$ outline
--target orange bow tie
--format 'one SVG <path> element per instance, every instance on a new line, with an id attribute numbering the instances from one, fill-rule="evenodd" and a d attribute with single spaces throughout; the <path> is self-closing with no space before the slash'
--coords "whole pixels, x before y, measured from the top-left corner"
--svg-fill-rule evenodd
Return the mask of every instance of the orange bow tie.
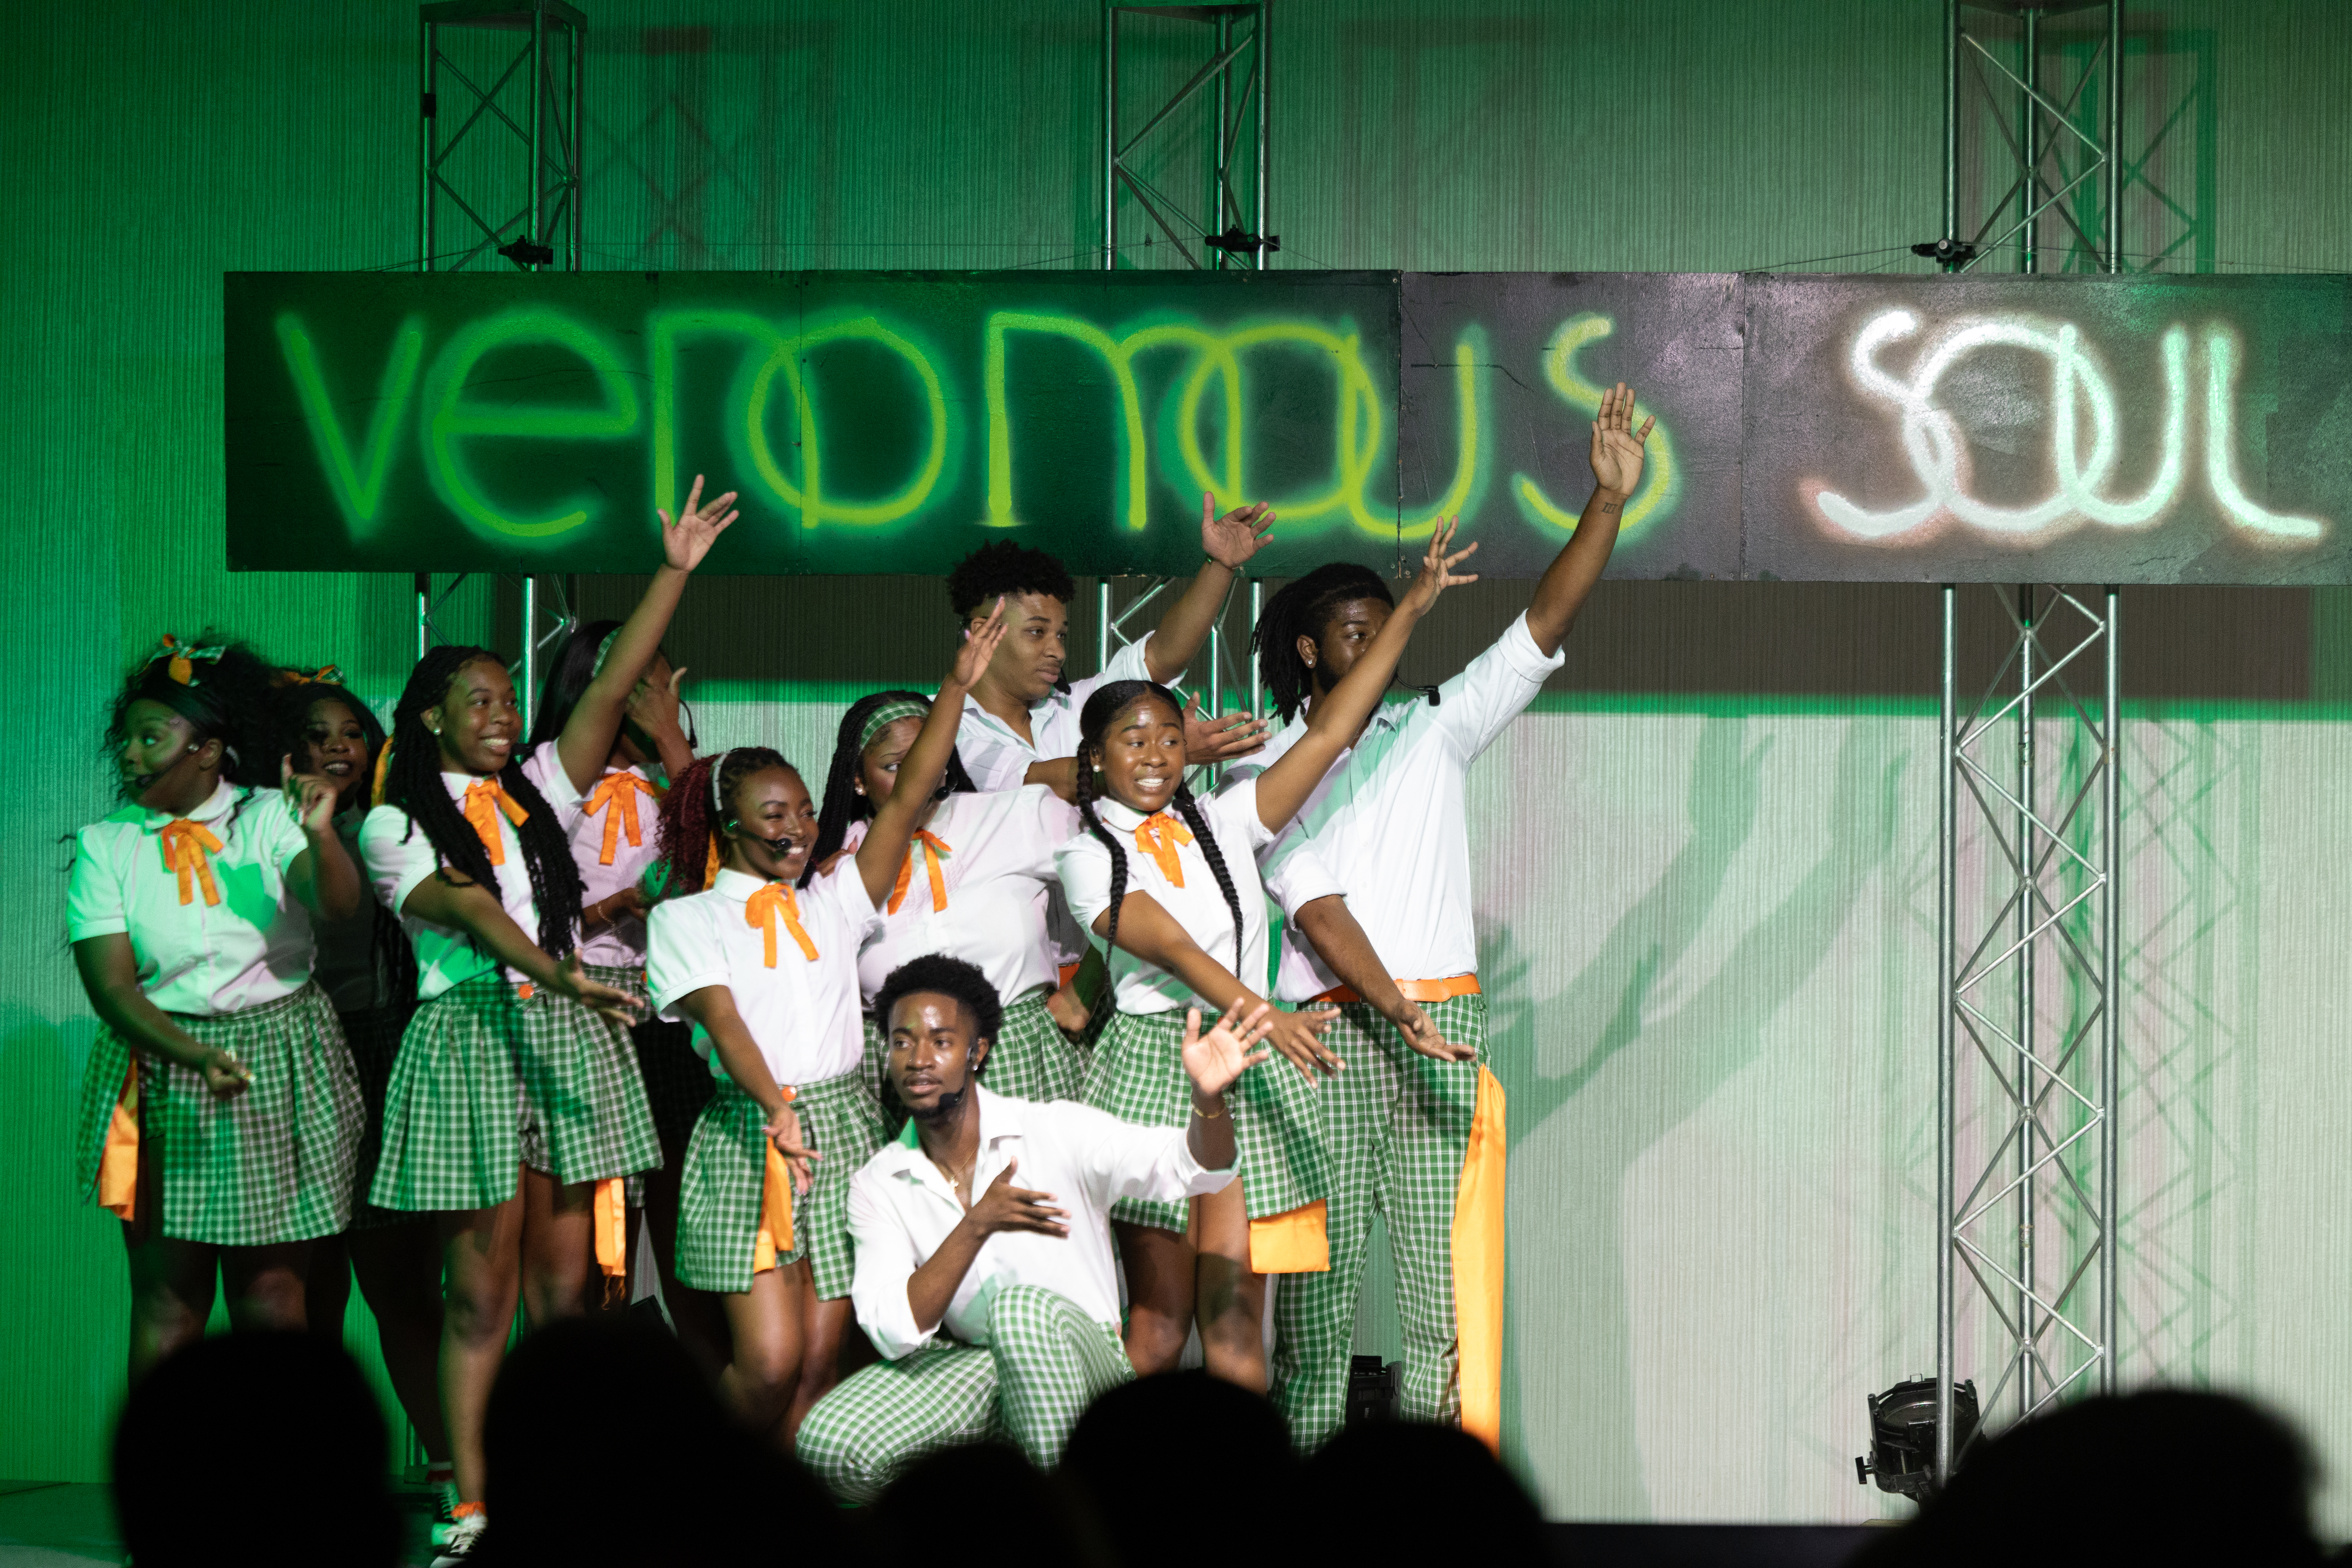
<path id="1" fill-rule="evenodd" d="M 913 834 L 907 859 L 902 864 L 892 892 L 886 905 L 886 913 L 895 914 L 898 911 L 909 889 L 914 861 L 919 858 L 924 858 L 929 879 L 933 912 L 943 911 L 948 906 L 941 858 L 951 853 L 951 847 L 927 829 L 919 829 Z M 922 854 L 926 847 L 930 852 L 927 857 Z"/>
<path id="2" fill-rule="evenodd" d="M 819 956 L 817 949 L 800 921 L 793 891 L 788 884 L 773 882 L 764 885 L 747 899 L 745 912 L 747 925 L 761 928 L 764 942 L 764 964 L 773 969 L 777 962 L 776 921 L 779 915 L 806 960 L 814 963 Z"/>
<path id="3" fill-rule="evenodd" d="M 1145 818 L 1133 831 L 1138 848 L 1155 861 L 1171 886 L 1181 889 L 1185 886 L 1178 850 L 1180 846 L 1193 843 L 1193 835 L 1176 818 L 1164 812 Z"/>
<path id="4" fill-rule="evenodd" d="M 202 824 L 182 817 L 162 827 L 160 837 L 166 870 L 176 872 L 180 904 L 191 904 L 195 892 L 191 881 L 200 883 L 206 906 L 217 906 L 222 900 L 206 853 L 219 853 L 224 847 L 222 841 Z"/>
<path id="5" fill-rule="evenodd" d="M 639 794 L 657 802 L 661 792 L 633 772 L 616 771 L 604 773 L 583 804 L 583 814 L 593 816 L 601 811 L 605 813 L 600 865 L 613 865 L 620 835 L 625 827 L 629 843 L 634 848 L 644 843 L 636 803 Z"/>
<path id="6" fill-rule="evenodd" d="M 504 851 L 496 816 L 502 812 L 509 822 L 519 827 L 528 817 L 529 812 L 507 795 L 498 778 L 492 777 L 468 784 L 463 800 L 463 814 L 485 847 L 493 868 L 504 865 Z"/>

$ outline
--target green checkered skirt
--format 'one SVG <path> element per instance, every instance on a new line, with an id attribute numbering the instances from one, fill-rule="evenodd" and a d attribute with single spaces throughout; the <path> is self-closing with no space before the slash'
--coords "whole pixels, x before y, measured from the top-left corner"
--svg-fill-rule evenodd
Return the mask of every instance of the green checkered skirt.
<path id="1" fill-rule="evenodd" d="M 406 1211 L 468 1210 L 494 1206 L 514 1196 L 521 1164 L 550 1174 L 563 1184 L 599 1181 L 658 1167 L 660 1152 L 627 1033 L 579 1003 L 541 988 L 524 999 L 494 971 L 465 982 L 420 1006 L 406 1028 L 387 1092 L 382 1154 L 369 1200 L 385 1208 Z"/>
<path id="2" fill-rule="evenodd" d="M 1077 1100 L 1083 1092 L 1087 1061 L 1080 1047 L 1066 1037 L 1045 1005 L 1045 991 L 1032 992 L 1004 1008 L 997 1037 L 985 1061 L 981 1079 L 992 1092 L 1030 1100 Z M 883 1112 L 886 1137 L 897 1137 L 908 1117 L 887 1083 L 887 1043 L 877 1020 L 868 1014 L 865 1021 L 865 1051 L 860 1069 Z"/>
<path id="3" fill-rule="evenodd" d="M 730 1081 L 720 1084 L 695 1127 L 681 1175 L 676 1263 L 677 1280 L 693 1289 L 730 1293 L 749 1291 L 764 1184 L 767 1117 L 753 1099 Z M 860 1071 L 798 1088 L 793 1104 L 809 1146 L 824 1157 L 814 1162 L 810 1192 L 792 1194 L 794 1250 L 779 1256 L 779 1266 L 807 1260 L 819 1300 L 847 1298 L 854 1275 L 854 1251 L 845 1219 L 850 1178 L 883 1143 L 881 1115 Z"/>
<path id="4" fill-rule="evenodd" d="M 386 1095 L 410 1007 L 404 1005 L 365 1008 L 338 1015 L 354 1067 L 365 1116 L 365 1126 L 353 1175 L 351 1230 L 360 1231 L 416 1222 L 417 1215 L 378 1207 L 366 1199 L 379 1163 Z"/>
<path id="5" fill-rule="evenodd" d="M 1277 1055 L 1247 1069 L 1224 1097 L 1232 1118 L 1249 1217 L 1255 1219 L 1288 1212 L 1328 1195 L 1332 1172 L 1318 1093 L 1288 1061 Z M 1151 1014 L 1116 1013 L 1095 1048 L 1084 1095 L 1086 1102 L 1133 1124 L 1174 1128 L 1188 1125 L 1192 1109 L 1191 1085 L 1181 1060 L 1185 1009 Z M 1180 1232 L 1187 1228 L 1188 1201 L 1121 1198 L 1112 1206 L 1112 1220 Z M 1217 1015 L 1203 1012 L 1202 1030 L 1213 1025 Z"/>
<path id="6" fill-rule="evenodd" d="M 261 1246 L 331 1236 L 344 1229 L 352 1215 L 352 1173 L 367 1123 L 359 1084 L 331 1003 L 314 983 L 260 1006 L 206 1016 L 169 1014 L 174 1026 L 208 1046 L 232 1050 L 253 1076 L 246 1089 L 226 1100 L 209 1092 L 198 1070 L 140 1054 L 141 1139 L 152 1142 L 152 1167 L 160 1178 L 163 1237 L 230 1247 Z M 92 1201 L 106 1133 L 134 1053 L 121 1037 L 101 1026 L 84 1072 L 76 1117 L 76 1163 Z"/>

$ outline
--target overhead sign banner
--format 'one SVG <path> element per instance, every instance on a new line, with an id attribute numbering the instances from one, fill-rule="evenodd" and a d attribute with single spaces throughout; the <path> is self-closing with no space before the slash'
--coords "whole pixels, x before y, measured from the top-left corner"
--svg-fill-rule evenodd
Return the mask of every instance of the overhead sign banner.
<path id="1" fill-rule="evenodd" d="M 226 286 L 229 563 L 236 569 L 644 571 L 656 559 L 656 507 L 674 508 L 697 471 L 740 491 L 742 517 L 705 569 L 730 573 L 940 573 L 992 537 L 1051 550 L 1080 574 L 1188 573 L 1197 562 L 1200 500 L 1276 507 L 1276 545 L 1254 570 L 1289 576 L 1331 558 L 1396 567 L 1445 515 L 1460 516 L 1485 575 L 1534 576 L 1568 540 L 1592 483 L 1586 446 L 1601 390 L 1624 380 L 1658 421 L 1610 574 L 1651 578 L 2315 584 L 2352 579 L 2352 281 L 2336 278 L 1732 276 L 1728 274 L 1013 273 L 229 274 Z"/>

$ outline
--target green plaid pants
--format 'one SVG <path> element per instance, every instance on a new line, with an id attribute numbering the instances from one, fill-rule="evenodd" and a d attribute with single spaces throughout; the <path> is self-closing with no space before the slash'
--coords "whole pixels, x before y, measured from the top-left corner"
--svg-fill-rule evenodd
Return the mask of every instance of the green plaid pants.
<path id="1" fill-rule="evenodd" d="M 1448 1040 L 1478 1047 L 1478 1060 L 1444 1064 L 1414 1053 L 1372 1006 L 1360 1003 L 1345 1005 L 1324 1041 L 1348 1064 L 1344 1072 L 1323 1080 L 1322 1103 L 1336 1175 L 1327 1200 L 1330 1270 L 1286 1277 L 1276 1295 L 1276 1342 L 1270 1372 L 1274 1395 L 1301 1451 L 1311 1451 L 1339 1428 L 1343 1416 L 1358 1303 L 1373 1215 L 1385 1217 L 1395 1264 L 1398 1310 L 1404 1342 L 1400 1415 L 1416 1421 L 1458 1420 L 1460 1401 L 1452 1266 L 1453 1208 L 1475 1110 L 1478 1064 L 1486 1056 L 1486 998 L 1475 994 L 1422 1006 Z"/>
<path id="2" fill-rule="evenodd" d="M 1095 1322 L 1066 1298 L 1038 1287 L 1016 1285 L 999 1290 L 990 1310 L 990 1344 L 984 1347 L 940 1341 L 898 1360 L 867 1366 L 840 1384 L 813 1407 L 797 1437 L 797 1455 L 843 1501 L 862 1504 L 878 1498 L 896 1478 L 930 1452 L 976 1441 L 1009 1436 L 1040 1470 L 1055 1468 L 1076 1421 L 1096 1396 L 1134 1377 L 1115 1326 Z"/>
<path id="3" fill-rule="evenodd" d="M 1324 1134 L 1323 1096 L 1286 1059 L 1276 1056 L 1248 1068 L 1227 1093 L 1248 1214 L 1253 1220 L 1289 1212 L 1327 1195 L 1332 1177 L 1332 1159 Z M 1186 1010 L 1177 1009 L 1158 1014 L 1116 1013 L 1095 1047 L 1084 1096 L 1086 1102 L 1132 1124 L 1175 1128 L 1188 1126 L 1192 1111 L 1191 1085 L 1180 1058 Z M 1190 1202 L 1121 1198 L 1112 1206 L 1111 1219 L 1182 1233 L 1187 1227 Z M 1206 1032 L 1219 1016 L 1203 1009 L 1202 1027 Z"/>
<path id="4" fill-rule="evenodd" d="M 161 1237 L 231 1247 L 251 1247 L 328 1237 L 345 1229 L 352 1211 L 352 1173 L 367 1128 L 359 1083 L 332 1005 L 314 983 L 251 1008 L 211 1016 L 168 1015 L 176 1026 L 205 1045 L 233 1050 L 253 1077 L 245 1090 L 225 1100 L 211 1094 L 198 1070 L 140 1055 L 140 1136 L 152 1141 L 161 1189 Z M 101 1026 L 86 1067 L 77 1107 L 76 1156 L 87 1199 L 93 1201 L 105 1137 L 134 1053 L 120 1036 Z"/>
<path id="5" fill-rule="evenodd" d="M 997 1037 L 984 1063 L 982 1080 L 994 1093 L 1036 1101 L 1079 1099 L 1084 1087 L 1087 1063 L 1083 1050 L 1065 1035 L 1045 1005 L 1045 992 L 1037 989 L 1004 1007 Z M 887 1084 L 887 1043 L 876 1019 L 869 1014 L 865 1020 L 865 1052 L 861 1070 L 883 1110 L 886 1137 L 897 1137 L 908 1118 Z"/>

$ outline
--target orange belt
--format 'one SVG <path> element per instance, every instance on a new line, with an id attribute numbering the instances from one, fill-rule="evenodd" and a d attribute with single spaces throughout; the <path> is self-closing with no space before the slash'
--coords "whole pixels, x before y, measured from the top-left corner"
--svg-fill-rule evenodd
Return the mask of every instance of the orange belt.
<path id="1" fill-rule="evenodd" d="M 1430 980 L 1397 979 L 1396 984 L 1405 999 L 1422 1003 L 1434 1003 L 1463 995 L 1480 994 L 1481 988 L 1475 973 L 1467 973 L 1442 979 Z M 1343 984 L 1331 988 L 1311 999 L 1309 1005 L 1323 1004 L 1342 1005 L 1359 1003 L 1364 1000 L 1352 987 Z"/>

